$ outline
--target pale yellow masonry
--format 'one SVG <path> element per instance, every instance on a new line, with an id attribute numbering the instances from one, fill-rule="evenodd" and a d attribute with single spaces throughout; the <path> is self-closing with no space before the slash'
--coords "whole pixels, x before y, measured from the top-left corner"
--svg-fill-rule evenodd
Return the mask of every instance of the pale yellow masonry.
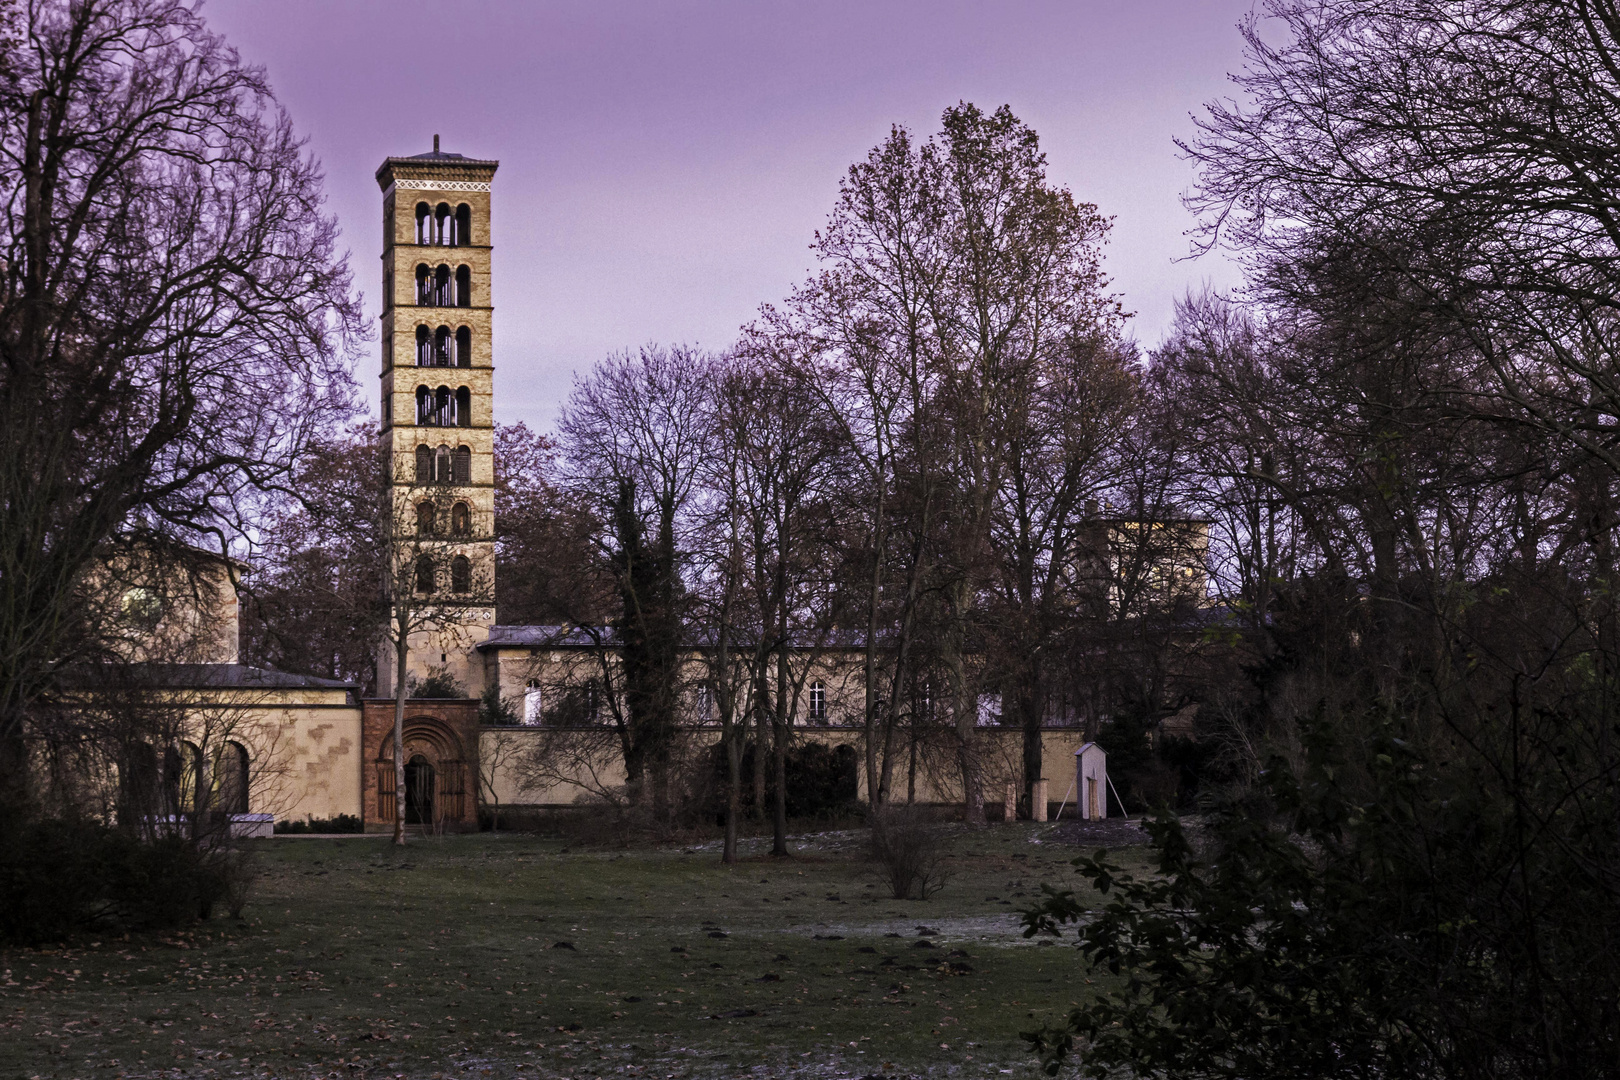
<path id="1" fill-rule="evenodd" d="M 375 176 L 383 192 L 382 441 L 388 465 L 406 572 L 394 574 L 395 588 L 412 587 L 414 603 L 441 613 L 435 626 L 411 634 L 408 671 L 420 679 L 442 669 L 472 697 L 483 690 L 484 664 L 474 646 L 486 639 L 494 618 L 493 386 L 491 256 L 491 182 L 499 163 L 440 152 L 436 135 L 433 153 L 386 159 Z M 389 694 L 394 682 L 393 650 L 384 646 L 379 654 L 379 692 Z"/>

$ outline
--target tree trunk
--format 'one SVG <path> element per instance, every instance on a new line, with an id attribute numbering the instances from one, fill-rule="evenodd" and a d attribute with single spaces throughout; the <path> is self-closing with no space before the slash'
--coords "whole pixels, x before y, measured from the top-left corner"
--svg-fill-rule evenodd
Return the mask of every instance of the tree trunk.
<path id="1" fill-rule="evenodd" d="M 785 763 L 787 744 L 787 726 L 790 721 L 786 646 L 785 642 L 778 650 L 776 707 L 774 711 L 773 769 L 775 784 L 773 807 L 773 856 L 784 857 L 789 855 L 786 837 L 786 788 Z"/>
<path id="2" fill-rule="evenodd" d="M 976 688 L 969 677 L 964 649 L 965 629 L 963 616 L 955 614 L 946 640 L 942 658 L 950 678 L 953 698 L 953 724 L 962 790 L 964 822 L 971 827 L 982 827 L 985 823 L 983 795 L 978 768 L 976 737 L 978 706 Z M 953 588 L 953 612 L 958 613 L 967 610 L 966 585 L 958 582 Z"/>
<path id="3" fill-rule="evenodd" d="M 726 810 L 722 862 L 727 865 L 734 864 L 737 860 L 738 821 L 740 813 L 742 747 L 735 719 L 726 724 L 725 736 L 728 773 Z"/>
<path id="4" fill-rule="evenodd" d="M 396 649 L 395 712 L 393 730 L 393 748 L 395 781 L 393 845 L 400 846 L 405 845 L 404 820 L 404 807 L 407 796 L 406 785 L 406 768 L 403 753 L 403 723 L 408 691 L 407 676 L 408 636 L 402 626 L 397 634 Z"/>
<path id="5" fill-rule="evenodd" d="M 1036 782 L 1044 777 L 1041 682 L 1042 674 L 1037 651 L 1032 647 L 1024 651 L 1025 659 L 1018 672 L 1019 676 L 1012 689 L 1022 728 L 1022 768 L 1023 780 L 1020 798 L 1031 820 L 1035 817 L 1031 793 Z"/>
<path id="6" fill-rule="evenodd" d="M 752 776 L 753 790 L 753 815 L 756 821 L 763 822 L 766 813 L 767 739 L 770 711 L 763 666 L 756 671 L 755 680 L 754 709 L 755 747 Z"/>

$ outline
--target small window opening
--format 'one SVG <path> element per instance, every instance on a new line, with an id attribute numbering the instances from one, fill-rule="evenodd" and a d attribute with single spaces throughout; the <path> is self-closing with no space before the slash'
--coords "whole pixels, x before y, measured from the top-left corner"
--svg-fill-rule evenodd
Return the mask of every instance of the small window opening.
<path id="1" fill-rule="evenodd" d="M 417 267 L 415 272 L 416 290 L 416 304 L 420 306 L 431 306 L 433 302 L 432 297 L 432 271 L 427 265 L 423 264 Z"/>
<path id="2" fill-rule="evenodd" d="M 455 400 L 455 408 L 456 426 L 465 427 L 471 427 L 470 391 L 468 387 L 463 386 L 456 389 Z"/>
<path id="3" fill-rule="evenodd" d="M 436 509 L 433 503 L 429 501 L 425 501 L 417 505 L 417 531 L 419 535 L 427 537 L 435 535 L 436 531 Z"/>
<path id="4" fill-rule="evenodd" d="M 425 444 L 416 447 L 416 470 L 415 481 L 418 485 L 432 483 L 434 460 L 432 448 Z"/>
<path id="5" fill-rule="evenodd" d="M 451 343 L 452 339 L 450 330 L 446 327 L 441 326 L 435 332 L 434 338 L 433 359 L 435 366 L 446 367 L 454 366 L 451 351 Z"/>
<path id="6" fill-rule="evenodd" d="M 421 426 L 434 426 L 436 423 L 433 392 L 427 386 L 419 386 L 416 393 L 417 403 L 417 424 Z"/>
<path id="7" fill-rule="evenodd" d="M 427 245 L 431 243 L 431 210 L 427 202 L 420 202 L 415 209 L 416 235 L 416 244 L 421 245 Z"/>
<path id="8" fill-rule="evenodd" d="M 217 780 L 219 809 L 228 814 L 249 814 L 249 756 L 245 747 L 235 742 L 227 742 L 224 747 L 215 766 Z"/>
<path id="9" fill-rule="evenodd" d="M 440 445 L 436 451 L 434 477 L 436 483 L 445 484 L 452 482 L 451 463 L 451 451 L 447 445 Z"/>
<path id="10" fill-rule="evenodd" d="M 436 570 L 430 557 L 422 556 L 416 562 L 416 588 L 419 593 L 426 594 L 431 594 L 435 592 L 437 587 Z"/>
<path id="11" fill-rule="evenodd" d="M 470 509 L 467 503 L 457 501 L 452 508 L 451 515 L 451 524 L 452 534 L 459 537 L 464 537 L 470 535 Z"/>
<path id="12" fill-rule="evenodd" d="M 463 485 L 471 483 L 470 476 L 471 451 L 468 446 L 463 445 L 456 447 L 454 463 L 454 482 Z"/>
<path id="13" fill-rule="evenodd" d="M 416 329 L 417 366 L 425 367 L 432 365 L 430 331 L 425 325 L 419 325 Z"/>
<path id="14" fill-rule="evenodd" d="M 455 339 L 455 354 L 456 366 L 460 368 L 470 368 L 472 364 L 472 356 L 471 333 L 470 328 L 463 326 L 457 329 Z"/>
<path id="15" fill-rule="evenodd" d="M 827 719 L 826 694 L 825 687 L 819 680 L 812 683 L 809 689 L 809 718 L 816 723 L 825 723 Z"/>
<path id="16" fill-rule="evenodd" d="M 470 561 L 466 556 L 458 555 L 453 558 L 451 565 L 451 573 L 452 591 L 459 594 L 464 594 L 470 592 L 471 586 L 471 576 Z"/>
<path id="17" fill-rule="evenodd" d="M 471 211 L 468 204 L 463 203 L 458 206 L 455 213 L 455 242 L 457 246 L 467 246 L 471 244 Z"/>
<path id="18" fill-rule="evenodd" d="M 456 297 L 455 304 L 459 307 L 469 307 L 471 303 L 470 297 L 471 291 L 471 277 L 470 268 L 464 265 L 458 267 L 456 271 Z"/>
<path id="19" fill-rule="evenodd" d="M 542 723 L 543 713 L 543 691 L 540 683 L 536 680 L 530 680 L 525 690 L 524 697 L 523 724 L 528 725 L 538 725 Z"/>
<path id="20" fill-rule="evenodd" d="M 440 245 L 445 245 L 453 243 L 451 232 L 452 213 L 447 203 L 442 203 L 437 206 L 434 214 L 435 222 L 435 242 Z"/>
<path id="21" fill-rule="evenodd" d="M 448 266 L 441 265 L 434 272 L 432 306 L 454 306 L 451 272 Z"/>

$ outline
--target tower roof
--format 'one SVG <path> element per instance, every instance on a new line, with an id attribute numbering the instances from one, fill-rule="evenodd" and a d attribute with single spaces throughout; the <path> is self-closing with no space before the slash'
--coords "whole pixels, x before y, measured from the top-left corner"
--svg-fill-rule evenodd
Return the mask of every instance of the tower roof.
<path id="1" fill-rule="evenodd" d="M 498 161 L 490 159 L 477 159 L 439 150 L 439 137 L 435 134 L 433 149 L 425 153 L 407 156 L 391 156 L 385 159 L 375 174 L 379 187 L 385 191 L 401 179 L 421 180 L 472 181 L 489 182 L 498 166 Z"/>

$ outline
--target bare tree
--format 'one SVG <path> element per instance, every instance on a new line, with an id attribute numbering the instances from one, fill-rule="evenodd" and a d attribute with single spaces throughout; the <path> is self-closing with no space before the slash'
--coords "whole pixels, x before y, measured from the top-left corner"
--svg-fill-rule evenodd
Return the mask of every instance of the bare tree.
<path id="1" fill-rule="evenodd" d="M 885 796 L 890 740 L 878 718 L 881 707 L 892 711 L 910 681 L 906 673 L 924 589 L 938 590 L 938 660 L 948 679 L 967 818 L 983 821 L 983 801 L 974 744 L 985 665 L 976 641 L 992 576 L 991 539 L 1011 448 L 1041 374 L 1081 341 L 1115 336 L 1122 313 L 1106 290 L 1098 256 L 1108 221 L 1048 182 L 1036 134 L 1004 108 L 990 115 L 965 102 L 944 112 L 940 134 L 918 146 L 902 128 L 849 172 L 830 222 L 814 246 L 825 268 L 779 311 L 768 308 L 754 333 L 838 413 L 869 496 L 869 582 L 865 594 L 868 658 L 867 783 L 878 799 Z M 880 694 L 879 650 L 893 657 L 888 694 Z M 895 563 L 900 567 L 900 596 L 886 586 Z M 904 529 L 896 529 L 893 502 L 904 502 Z M 895 540 L 909 538 L 912 549 L 896 560 Z"/>
<path id="2" fill-rule="evenodd" d="M 0 565 L 0 740 L 12 744 L 23 712 L 66 663 L 101 651 L 95 627 L 76 617 L 79 581 L 110 537 L 133 530 L 221 542 L 238 531 L 254 491 L 283 482 L 308 440 L 348 414 L 348 345 L 362 330 L 332 218 L 322 213 L 321 176 L 272 98 L 261 71 L 244 66 L 189 5 L 163 0 L 98 0 L 69 4 L 39 0 L 25 4 L 21 42 L 10 52 L 0 94 L 0 200 L 6 207 L 0 235 L 0 547 L 8 553 Z"/>
<path id="3" fill-rule="evenodd" d="M 863 638 L 865 696 L 863 722 L 868 797 L 875 808 L 890 799 L 895 730 L 914 645 L 917 609 L 930 571 L 922 546 L 937 513 L 940 470 L 927 422 L 938 374 L 928 355 L 931 344 L 927 301 L 937 212 L 909 132 L 897 126 L 886 141 L 849 169 L 830 220 L 813 245 L 824 270 L 797 290 L 782 308 L 767 307 L 744 335 L 748 353 L 779 368 L 817 401 L 828 422 L 838 426 L 842 444 L 834 465 L 842 472 L 835 488 L 844 493 L 838 513 L 851 608 Z"/>
<path id="4" fill-rule="evenodd" d="M 463 649 L 472 646 L 475 623 L 472 613 L 495 606 L 493 567 L 484 559 L 470 559 L 462 552 L 466 543 L 487 538 L 455 533 L 451 526 L 459 497 L 449 482 L 409 488 L 386 487 L 377 505 L 379 517 L 369 532 L 376 540 L 377 563 L 383 568 L 383 617 L 380 638 L 392 655 L 394 712 L 393 739 L 395 807 L 393 842 L 404 845 L 406 774 L 403 733 L 406 704 L 412 694 L 409 659 L 413 647 L 430 638 L 442 646 Z"/>
<path id="5" fill-rule="evenodd" d="M 705 415 L 710 428 L 704 473 L 694 600 L 695 622 L 704 671 L 701 687 L 706 706 L 699 709 L 699 722 L 708 722 L 711 707 L 719 722 L 720 742 L 726 766 L 726 800 L 722 863 L 736 862 L 742 788 L 742 771 L 755 666 L 750 661 L 760 635 L 761 625 L 750 573 L 742 439 L 739 425 L 745 422 L 747 395 L 752 387 L 752 368 L 731 358 L 716 364 L 711 374 L 712 401 Z"/>
<path id="6" fill-rule="evenodd" d="M 384 565 L 379 558 L 377 508 L 381 499 L 376 428 L 361 424 L 335 437 L 313 441 L 303 452 L 289 482 L 293 493 L 273 501 L 262 512 L 248 570 L 242 580 L 242 653 L 246 662 L 284 671 L 313 674 L 355 682 L 367 696 L 377 689 L 376 651 L 381 632 Z"/>
<path id="7" fill-rule="evenodd" d="M 692 496 L 704 443 L 708 380 L 704 358 L 690 348 L 647 346 L 634 355 L 610 356 L 590 377 L 578 382 L 560 421 L 569 473 L 568 483 L 597 524 L 596 556 L 613 581 L 617 602 L 613 628 L 621 665 L 626 721 L 621 730 L 627 775 L 639 798 L 655 808 L 665 807 L 681 697 L 681 649 L 686 626 L 685 565 Z"/>
<path id="8" fill-rule="evenodd" d="M 1083 650 L 1074 650 L 1077 624 L 1091 625 L 1104 613 L 1076 592 L 1076 572 L 1092 553 L 1086 549 L 1096 542 L 1096 514 L 1087 510 L 1119 484 L 1120 442 L 1131 426 L 1139 397 L 1128 351 L 1107 326 L 1079 338 L 1032 369 L 1007 418 L 1006 463 L 992 510 L 990 544 L 993 555 L 994 596 L 984 617 L 990 666 L 1002 689 L 1002 722 L 1018 724 L 1023 730 L 1020 801 L 1028 814 L 1031 787 L 1043 774 L 1042 730 L 1061 667 Z"/>

